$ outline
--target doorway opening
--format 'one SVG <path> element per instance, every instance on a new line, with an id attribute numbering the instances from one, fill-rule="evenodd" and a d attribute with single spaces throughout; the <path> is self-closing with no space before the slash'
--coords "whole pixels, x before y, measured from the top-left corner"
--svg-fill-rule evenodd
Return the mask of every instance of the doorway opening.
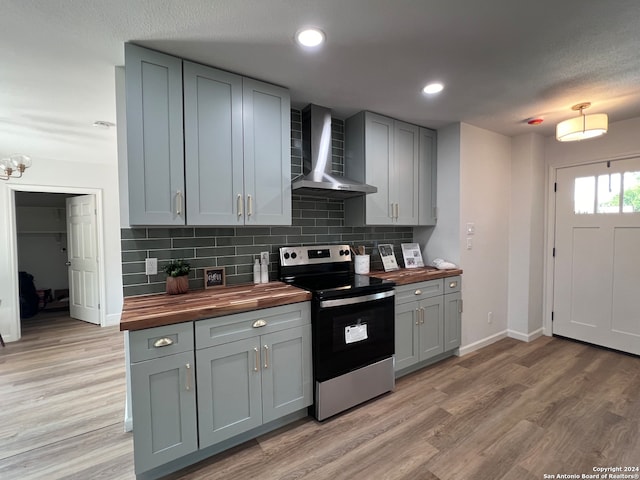
<path id="1" fill-rule="evenodd" d="M 101 191 L 95 189 L 12 185 L 11 206 L 14 221 L 10 222 L 11 233 L 10 256 L 17 281 L 14 291 L 15 307 L 14 330 L 17 334 L 16 339 L 20 339 L 22 322 L 27 321 L 34 316 L 69 317 L 103 326 L 105 322 L 104 310 L 101 306 L 104 296 L 103 247 Z M 26 295 L 23 290 L 24 280 L 32 291 L 29 301 L 33 303 L 33 289 L 37 297 L 36 311 L 31 307 L 25 312 Z"/>

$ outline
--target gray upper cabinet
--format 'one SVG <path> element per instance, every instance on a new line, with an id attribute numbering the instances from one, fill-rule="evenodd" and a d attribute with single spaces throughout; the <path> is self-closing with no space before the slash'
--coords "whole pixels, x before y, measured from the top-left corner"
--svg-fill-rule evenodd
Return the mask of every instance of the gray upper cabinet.
<path id="1" fill-rule="evenodd" d="M 290 97 L 287 89 L 250 79 L 243 78 L 243 122 L 244 144 L 244 191 L 245 199 L 243 212 L 245 225 L 291 225 L 291 198 Z M 236 197 L 242 193 L 238 191 Z"/>
<path id="2" fill-rule="evenodd" d="M 345 176 L 376 186 L 379 192 L 361 197 L 352 198 L 345 200 L 345 224 L 350 225 L 401 225 L 412 226 L 433 224 L 435 175 L 434 165 L 435 159 L 435 132 L 410 124 L 369 112 L 361 112 L 346 120 L 345 125 Z"/>
<path id="3" fill-rule="evenodd" d="M 244 190 L 242 115 L 242 77 L 205 66 L 184 61 L 185 180 L 188 194 L 187 203 L 187 220 L 190 225 L 233 225 L 243 218 L 236 215 L 237 203 L 236 194 Z"/>
<path id="4" fill-rule="evenodd" d="M 130 205 L 130 225 L 291 225 L 290 151 L 290 97 L 287 89 L 268 84 L 131 45 L 125 44 Z"/>
<path id="5" fill-rule="evenodd" d="M 181 59 L 125 43 L 128 174 L 129 178 L 129 206 L 130 224 L 135 225 L 181 225 L 185 224 L 184 197 L 182 75 L 182 63 Z"/>

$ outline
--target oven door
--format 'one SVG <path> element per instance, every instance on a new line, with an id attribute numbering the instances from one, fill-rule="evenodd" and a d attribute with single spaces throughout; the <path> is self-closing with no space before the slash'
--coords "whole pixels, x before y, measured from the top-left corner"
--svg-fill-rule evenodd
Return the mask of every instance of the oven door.
<path id="1" fill-rule="evenodd" d="M 395 312 L 394 289 L 385 291 L 342 298 L 320 299 L 315 300 L 314 318 L 312 323 L 313 333 L 313 353 L 314 375 L 316 381 L 324 381 L 392 356 L 394 352 L 394 320 Z"/>

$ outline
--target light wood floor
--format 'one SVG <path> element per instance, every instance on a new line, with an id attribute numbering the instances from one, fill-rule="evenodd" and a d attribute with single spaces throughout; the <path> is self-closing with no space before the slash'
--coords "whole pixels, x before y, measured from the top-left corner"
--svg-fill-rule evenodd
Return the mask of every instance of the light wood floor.
<path id="1" fill-rule="evenodd" d="M 463 358 L 453 358 L 398 380 L 396 391 L 321 424 L 307 418 L 173 475 L 168 479 L 281 480 L 368 479 L 455 480 L 540 480 L 546 474 L 590 474 L 595 466 L 640 466 L 640 359 L 562 339 L 544 337 L 528 344 L 507 338 Z M 24 329 L 24 339 L 0 350 L 0 479 L 133 479 L 131 435 L 123 433 L 124 387 L 123 335 L 115 328 L 101 328 L 64 318 L 30 321 Z"/>

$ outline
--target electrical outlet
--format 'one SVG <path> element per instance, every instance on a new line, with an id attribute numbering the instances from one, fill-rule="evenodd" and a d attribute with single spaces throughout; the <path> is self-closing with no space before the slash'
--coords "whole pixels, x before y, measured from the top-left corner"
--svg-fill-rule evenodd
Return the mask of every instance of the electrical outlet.
<path id="1" fill-rule="evenodd" d="M 493 320 L 493 314 L 492 312 L 488 312 L 487 320 L 488 324 L 491 324 Z"/>
<path id="2" fill-rule="evenodd" d="M 157 258 L 146 258 L 145 261 L 145 274 L 148 275 L 153 275 L 157 274 Z"/>

